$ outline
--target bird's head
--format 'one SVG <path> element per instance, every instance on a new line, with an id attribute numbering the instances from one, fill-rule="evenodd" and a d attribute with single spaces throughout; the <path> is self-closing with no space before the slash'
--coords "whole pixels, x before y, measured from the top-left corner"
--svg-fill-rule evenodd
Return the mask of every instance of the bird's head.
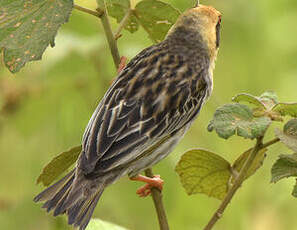
<path id="1" fill-rule="evenodd" d="M 214 8 L 210 6 L 205 6 L 200 4 L 195 7 L 188 10 L 182 14 L 180 16 L 173 27 L 171 29 L 168 34 L 168 38 L 172 35 L 176 37 L 184 38 L 184 41 L 193 44 L 197 43 L 197 47 L 205 47 L 208 51 L 211 59 L 216 57 L 217 51 L 219 47 L 220 41 L 220 33 L 221 17 L 221 13 Z"/>

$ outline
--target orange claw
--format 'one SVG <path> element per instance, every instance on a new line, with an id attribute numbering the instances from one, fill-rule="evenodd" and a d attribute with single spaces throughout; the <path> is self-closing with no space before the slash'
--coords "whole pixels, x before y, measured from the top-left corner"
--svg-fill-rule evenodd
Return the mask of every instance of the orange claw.
<path id="1" fill-rule="evenodd" d="M 117 70 L 117 74 L 118 74 L 126 67 L 127 57 L 123 56 L 120 58 L 120 62 Z M 113 83 L 116 78 L 113 78 L 110 83 L 111 85 Z"/>
<path id="2" fill-rule="evenodd" d="M 118 74 L 125 68 L 127 60 L 127 57 L 123 56 L 120 58 L 120 61 L 117 72 L 118 72 Z"/>
<path id="3" fill-rule="evenodd" d="M 162 191 L 163 187 L 163 185 L 164 181 L 160 178 L 160 175 L 154 175 L 154 177 L 152 178 L 140 175 L 137 176 L 129 179 L 137 181 L 139 181 L 147 183 L 147 184 L 139 188 L 136 193 L 141 197 L 145 197 L 151 194 L 151 188 L 154 187 Z"/>

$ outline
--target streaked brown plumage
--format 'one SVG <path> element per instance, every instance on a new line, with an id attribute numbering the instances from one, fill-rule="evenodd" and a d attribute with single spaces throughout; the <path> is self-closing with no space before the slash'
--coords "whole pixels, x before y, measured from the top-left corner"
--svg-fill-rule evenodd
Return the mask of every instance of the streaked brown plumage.
<path id="1" fill-rule="evenodd" d="M 44 207 L 47 211 L 54 210 L 54 216 L 66 213 L 68 217 L 68 223 L 78 227 L 82 230 L 87 226 L 97 202 L 105 187 L 127 174 L 131 177 L 135 177 L 143 170 L 155 164 L 168 155 L 185 133 L 198 114 L 202 106 L 211 93 L 212 89 L 212 74 L 219 44 L 219 35 L 221 15 L 218 11 L 211 7 L 199 5 L 200 6 L 189 10 L 182 14 L 163 42 L 144 49 L 121 71 L 101 101 L 90 120 L 83 137 L 83 150 L 78 160 L 76 168 L 55 184 L 45 190 L 36 197 L 35 201 L 45 201 Z"/>

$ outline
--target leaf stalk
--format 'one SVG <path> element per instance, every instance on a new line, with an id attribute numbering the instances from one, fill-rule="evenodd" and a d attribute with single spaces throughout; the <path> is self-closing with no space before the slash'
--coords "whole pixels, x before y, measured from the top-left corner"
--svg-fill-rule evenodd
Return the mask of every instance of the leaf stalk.
<path id="1" fill-rule="evenodd" d="M 74 4 L 73 8 L 82 12 L 87 13 L 91 15 L 95 16 L 99 18 L 103 15 L 104 11 L 103 11 L 99 9 L 96 10 L 96 11 L 80 6 L 76 4 Z"/>

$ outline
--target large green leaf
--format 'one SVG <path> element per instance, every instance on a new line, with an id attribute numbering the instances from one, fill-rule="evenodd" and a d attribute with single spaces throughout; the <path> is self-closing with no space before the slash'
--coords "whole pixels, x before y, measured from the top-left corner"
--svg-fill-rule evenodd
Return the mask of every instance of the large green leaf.
<path id="1" fill-rule="evenodd" d="M 289 148 L 296 152 L 297 152 L 297 119 L 292 119 L 285 124 L 283 132 L 282 130 L 276 129 L 275 132 L 276 136 L 280 139 L 280 141 L 284 144 Z"/>
<path id="2" fill-rule="evenodd" d="M 219 136 L 226 139 L 233 135 L 237 134 L 239 136 L 252 139 L 263 135 L 269 126 L 271 122 L 270 118 L 264 117 L 254 118 L 252 110 L 248 106 L 236 103 L 237 104 L 227 104 L 222 106 L 217 109 L 214 115 L 213 119 L 210 123 L 208 127 L 209 131 L 215 130 Z"/>
<path id="3" fill-rule="evenodd" d="M 43 169 L 37 180 L 37 183 L 42 183 L 44 186 L 48 186 L 72 165 L 75 163 L 81 151 L 82 147 L 82 145 L 71 148 L 70 150 L 63 152 L 52 159 Z"/>
<path id="4" fill-rule="evenodd" d="M 117 20 L 118 24 L 122 21 L 125 15 L 130 11 L 131 13 L 127 22 L 124 28 L 129 31 L 133 32 L 137 31 L 140 24 L 149 35 L 149 36 L 154 42 L 158 42 L 162 41 L 165 37 L 168 31 L 175 22 L 180 14 L 180 12 L 169 4 L 158 0 L 142 0 L 136 5 L 134 9 L 131 9 L 130 0 L 97 0 L 99 7 L 104 8 L 104 1 L 108 10 L 109 15 Z"/>
<path id="5" fill-rule="evenodd" d="M 4 60 L 5 64 L 12 73 L 16 72 L 28 62 L 34 60 L 40 60 L 43 53 L 50 43 L 53 48 L 54 44 L 54 40 L 58 30 L 63 23 L 67 22 L 73 6 L 73 0 L 0 0 L 0 49 L 4 47 Z"/>
<path id="6" fill-rule="evenodd" d="M 118 23 L 120 23 L 128 12 L 131 10 L 130 0 L 97 0 L 98 4 L 98 6 L 102 9 L 104 8 L 104 4 L 105 2 L 108 12 L 109 16 L 110 16 L 116 19 Z M 124 28 L 132 33 L 138 30 L 139 26 L 139 25 L 136 18 L 135 17 L 131 12 L 130 16 Z"/>
<path id="7" fill-rule="evenodd" d="M 238 175 L 248 157 L 252 150 L 252 149 L 249 150 L 240 155 L 238 159 L 234 162 L 232 166 L 229 162 L 217 154 L 212 152 L 200 149 L 195 149 L 187 152 L 183 155 L 177 165 L 175 170 L 180 175 L 180 180 L 188 195 L 190 195 L 198 193 L 202 193 L 215 198 L 222 200 L 225 196 L 235 177 L 234 176 Z M 245 178 L 246 179 L 256 172 L 262 165 L 265 155 L 266 149 L 262 149 L 264 150 L 259 151 L 257 156 L 253 162 L 246 175 Z"/>
<path id="8" fill-rule="evenodd" d="M 290 177 L 292 176 L 296 177 L 297 175 L 297 153 L 293 153 L 295 154 L 280 155 L 279 158 L 274 164 L 271 170 L 272 178 L 271 177 L 271 182 L 275 182 L 274 183 L 284 178 Z"/>
<path id="9" fill-rule="evenodd" d="M 126 228 L 116 225 L 112 223 L 108 222 L 98 219 L 91 219 L 91 220 L 88 225 L 86 229 L 87 230 L 127 230 Z"/>
<path id="10" fill-rule="evenodd" d="M 286 115 L 293 117 L 297 117 L 297 103 L 280 103 L 276 105 L 272 108 L 272 111 L 280 113 L 283 116 L 288 116 Z"/>
<path id="11" fill-rule="evenodd" d="M 254 105 L 264 109 L 265 107 L 265 106 L 258 97 L 254 96 L 250 94 L 242 93 L 237 95 L 232 98 L 233 101 L 238 103 L 244 101 L 242 102 L 247 102 Z"/>
<path id="12" fill-rule="evenodd" d="M 170 5 L 164 2 L 156 0 L 143 0 L 138 3 L 135 8 L 134 13 L 140 24 L 145 30 L 149 35 L 149 36 L 153 41 L 158 42 L 162 41 L 165 37 L 168 31 L 175 22 L 180 14 L 178 10 L 174 8 Z"/>
<path id="13" fill-rule="evenodd" d="M 223 199 L 227 191 L 228 187 L 228 182 L 231 174 L 230 171 L 230 163 L 215 153 L 204 150 L 198 149 L 188 151 L 184 154 L 178 163 L 176 167 L 176 172 L 179 174 L 181 182 L 186 191 L 189 195 L 197 193 L 203 193 L 211 197 L 219 199 Z"/>
<path id="14" fill-rule="evenodd" d="M 265 109 L 269 109 L 278 103 L 278 98 L 276 94 L 272 91 L 266 91 L 258 97 L 253 95 L 244 93 L 237 95 L 236 96 L 232 98 L 232 100 L 239 103 L 240 102 L 244 101 L 254 105 L 258 107 L 267 110 Z"/>

